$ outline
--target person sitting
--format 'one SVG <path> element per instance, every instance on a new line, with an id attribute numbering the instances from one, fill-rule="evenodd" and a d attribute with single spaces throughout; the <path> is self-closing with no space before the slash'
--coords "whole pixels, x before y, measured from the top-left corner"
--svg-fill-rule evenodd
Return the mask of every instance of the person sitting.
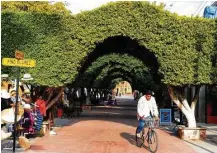
<path id="1" fill-rule="evenodd" d="M 157 119 L 159 119 L 158 115 L 158 113 L 159 115 L 158 110 L 155 99 L 152 95 L 152 92 L 151 91 L 147 91 L 146 94 L 139 99 L 137 107 L 137 118 L 139 122 L 138 125 L 136 133 L 138 138 L 140 138 L 140 133 L 143 129 L 145 125 L 145 119 L 147 119 L 155 117 Z"/>

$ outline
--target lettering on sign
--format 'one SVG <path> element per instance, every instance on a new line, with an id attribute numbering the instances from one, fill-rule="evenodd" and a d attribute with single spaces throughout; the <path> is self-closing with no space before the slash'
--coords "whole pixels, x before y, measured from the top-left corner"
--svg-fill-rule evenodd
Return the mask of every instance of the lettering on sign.
<path id="1" fill-rule="evenodd" d="M 31 59 L 17 60 L 19 59 L 11 58 L 3 58 L 2 63 L 2 65 L 7 66 L 13 66 L 28 67 L 35 67 L 36 63 L 36 61 Z"/>

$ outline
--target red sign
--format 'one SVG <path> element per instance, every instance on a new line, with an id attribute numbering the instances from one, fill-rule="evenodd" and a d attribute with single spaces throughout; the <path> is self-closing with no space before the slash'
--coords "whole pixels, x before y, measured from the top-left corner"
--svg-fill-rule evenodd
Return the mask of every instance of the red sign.
<path id="1" fill-rule="evenodd" d="M 15 53 L 15 58 L 18 59 L 23 60 L 24 58 L 24 53 L 21 51 L 16 50 Z"/>

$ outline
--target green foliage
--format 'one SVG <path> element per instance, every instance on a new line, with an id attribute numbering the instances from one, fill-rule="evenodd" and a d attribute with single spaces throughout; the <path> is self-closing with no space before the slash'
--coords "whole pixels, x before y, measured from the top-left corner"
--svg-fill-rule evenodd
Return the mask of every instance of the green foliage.
<path id="1" fill-rule="evenodd" d="M 145 89 L 149 89 L 155 91 L 156 91 L 156 85 L 152 79 L 150 74 L 146 71 L 147 72 L 141 72 L 133 73 L 133 71 L 130 71 L 132 72 L 126 70 L 126 67 L 122 66 L 124 67 L 122 67 L 118 69 L 116 67 L 108 68 L 107 67 L 102 70 L 102 76 L 97 78 L 94 82 L 93 86 L 98 88 L 100 87 L 104 88 L 112 86 L 111 82 L 112 83 L 116 78 L 122 78 L 122 80 L 126 80 L 131 84 L 133 89 L 136 89 L 140 91 L 144 91 Z"/>
<path id="2" fill-rule="evenodd" d="M 117 76 L 122 76 L 122 80 L 127 79 L 128 83 L 129 81 L 133 87 L 137 89 L 155 89 L 155 85 L 151 75 L 149 72 L 149 68 L 146 67 L 143 62 L 136 58 L 128 55 L 129 54 L 108 54 L 110 55 L 105 55 L 99 58 L 89 66 L 89 67 L 80 79 L 79 85 L 81 85 L 87 87 L 93 87 L 91 86 L 104 88 L 108 87 L 115 78 Z M 114 78 L 114 74 L 116 74 L 116 75 Z M 125 77 L 127 76 L 128 78 Z M 114 85 L 113 83 L 112 86 Z"/>
<path id="3" fill-rule="evenodd" d="M 2 20 L 2 38 L 1 53 L 2 57 L 14 57 L 14 53 L 15 49 L 23 51 L 26 59 L 36 59 L 36 68 L 22 68 L 22 73 L 31 73 L 34 78 L 33 84 L 34 83 L 42 85 L 57 86 L 62 86 L 66 82 L 71 82 L 71 78 L 74 78 L 77 71 L 77 67 L 79 66 L 79 56 L 82 54 L 77 54 L 77 52 L 68 52 L 68 50 L 72 50 L 72 46 L 69 45 L 70 41 L 67 45 L 62 45 L 66 41 L 67 31 L 68 31 L 67 22 L 71 22 L 71 17 L 63 15 L 51 13 L 50 14 L 34 13 L 28 13 L 24 12 L 14 13 L 6 11 L 2 13 L 2 18 L 5 20 Z M 12 66 L 7 68 L 3 66 L 2 68 L 4 73 L 10 72 L 10 76 L 15 76 Z"/>
<path id="4" fill-rule="evenodd" d="M 214 40 L 213 36 L 215 28 L 214 21 L 200 18 L 193 18 L 181 17 L 164 11 L 156 6 L 141 2 L 117 2 L 115 3 L 111 3 L 95 10 L 81 13 L 76 16 L 76 22 L 74 22 L 73 26 L 78 27 L 73 31 L 75 36 L 77 35 L 76 39 L 79 39 L 83 46 L 90 52 L 95 48 L 95 43 L 103 42 L 106 38 L 114 36 L 127 36 L 138 41 L 141 46 L 145 46 L 151 52 L 156 55 L 160 66 L 159 71 L 163 77 L 162 82 L 166 84 L 176 85 L 195 84 L 200 84 L 211 83 L 210 74 L 212 68 L 211 63 L 211 56 L 214 50 L 213 45 Z"/>
<path id="5" fill-rule="evenodd" d="M 1 52 L 2 57 L 13 57 L 15 48 L 25 52 L 25 58 L 37 59 L 37 67 L 30 69 L 22 69 L 23 73 L 29 71 L 35 79 L 35 83 L 43 85 L 54 86 L 61 86 L 67 83 L 74 81 L 79 69 L 89 53 L 93 52 L 97 44 L 102 42 L 109 37 L 120 36 L 127 36 L 136 41 L 142 46 L 146 47 L 149 51 L 155 55 L 159 64 L 159 72 L 162 77 L 162 82 L 169 85 L 182 86 L 188 84 L 210 84 L 217 80 L 211 58 L 216 56 L 216 51 L 214 35 L 217 29 L 214 20 L 198 18 L 193 18 L 181 17 L 163 10 L 162 7 L 152 5 L 147 2 L 113 2 L 91 11 L 87 11 L 74 16 L 67 13 L 62 13 L 62 11 L 56 11 L 56 6 L 50 6 L 47 12 L 47 3 L 44 8 L 42 1 L 39 6 L 27 4 L 31 2 L 25 2 L 28 9 L 23 9 L 23 2 L 11 2 L 11 5 L 5 5 L 10 2 L 6 2 L 2 4 L 2 43 Z M 12 68 L 8 68 L 2 67 L 2 72 L 12 72 Z M 39 4 L 39 2 L 34 2 L 34 4 Z M 60 10 L 64 9 L 60 6 Z M 108 54 L 107 58 L 110 58 Z"/>
<path id="6" fill-rule="evenodd" d="M 67 14 L 71 13 L 65 7 L 63 3 L 59 2 L 56 3 L 52 5 L 45 1 L 4 1 L 2 2 L 1 3 L 1 7 L 2 11 L 20 11 L 31 12 L 52 13 Z"/>
<path id="7" fill-rule="evenodd" d="M 109 89 L 114 89 L 116 86 L 117 85 L 121 82 L 126 80 L 122 79 L 124 78 L 116 78 L 112 80 L 110 84 Z M 129 82 L 128 81 L 128 83 L 129 83 Z"/>
<path id="8" fill-rule="evenodd" d="M 214 48 L 214 52 L 212 56 L 212 71 L 211 75 L 213 83 L 216 84 L 217 84 L 217 29 L 215 29 L 215 37 Z M 215 21 L 215 22 L 217 26 L 217 18 Z"/>

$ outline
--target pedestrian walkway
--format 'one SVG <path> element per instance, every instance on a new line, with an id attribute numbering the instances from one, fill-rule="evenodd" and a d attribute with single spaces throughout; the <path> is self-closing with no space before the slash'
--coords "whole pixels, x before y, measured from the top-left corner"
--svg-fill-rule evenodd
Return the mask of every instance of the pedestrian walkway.
<path id="1" fill-rule="evenodd" d="M 198 153 L 217 153 L 217 144 L 215 140 L 216 140 L 217 136 L 217 125 L 207 124 L 201 123 L 197 123 L 198 128 L 199 127 L 203 127 L 207 128 L 207 130 L 206 135 L 207 133 L 207 138 L 204 140 L 192 140 L 184 141 L 185 143 L 191 147 Z M 162 127 L 163 130 L 170 132 L 170 133 L 175 135 L 174 127 L 175 125 L 171 124 L 173 125 L 170 125 Z"/>
<path id="2" fill-rule="evenodd" d="M 200 127 L 203 127 L 207 129 L 207 139 L 208 141 L 212 141 L 212 142 L 216 143 L 217 146 L 217 124 L 208 124 L 202 123 L 198 123 L 196 124 Z"/>
<path id="3" fill-rule="evenodd" d="M 33 152 L 49 152 L 68 153 L 66 152 L 75 153 L 141 153 L 150 152 L 144 147 L 140 148 L 135 145 L 135 140 L 134 136 L 137 123 L 136 119 L 123 119 L 117 118 L 107 117 L 99 119 L 85 117 L 81 117 L 70 121 L 70 124 L 61 128 L 56 129 L 57 135 L 47 136 L 41 138 L 37 138 L 28 153 Z M 193 153 L 197 151 L 195 151 L 183 141 L 176 137 L 162 130 L 157 130 L 159 138 L 159 149 L 158 153 L 173 153 L 178 152 Z"/>
<path id="4" fill-rule="evenodd" d="M 117 108 L 109 107 L 100 108 L 102 107 L 96 107 L 90 111 L 84 111 L 79 118 L 75 118 L 70 120 L 64 119 L 56 119 L 55 122 L 59 127 L 55 129 L 56 135 L 50 135 L 40 138 L 35 139 L 30 150 L 27 151 L 27 153 L 41 152 L 64 153 L 70 152 L 71 153 L 148 153 L 147 144 L 144 145 L 147 147 L 142 147 L 140 148 L 135 145 L 135 132 L 137 124 L 136 114 L 136 105 L 133 100 L 130 102 L 128 101 L 127 105 L 123 105 L 121 109 Z M 163 129 L 157 129 L 159 140 L 159 146 L 158 153 L 179 153 L 183 152 L 188 153 L 196 153 L 196 151 L 190 146 L 173 134 Z M 121 102 L 119 100 L 119 106 L 121 106 Z M 129 105 L 134 106 L 134 107 L 129 107 Z M 61 128 L 60 125 L 64 125 Z"/>
<path id="5" fill-rule="evenodd" d="M 123 100 L 118 99 L 118 106 L 101 107 L 95 107 L 91 110 L 86 111 L 82 112 L 81 117 L 76 117 L 72 119 L 55 119 L 55 123 L 56 127 L 54 128 L 57 135 L 48 135 L 41 138 L 37 138 L 32 141 L 32 146 L 29 150 L 25 152 L 30 153 L 34 153 L 38 152 L 43 153 L 85 153 L 148 153 L 147 144 L 143 147 L 140 148 L 135 145 L 135 132 L 137 124 L 136 113 L 136 104 L 131 97 L 128 101 L 125 96 Z M 159 144 L 158 153 L 217 153 L 217 145 L 208 140 L 204 141 L 199 140 L 195 141 L 184 141 L 177 137 L 173 129 L 174 125 L 157 128 L 157 132 L 159 140 Z M 212 131 L 216 132 L 216 127 L 213 126 L 209 128 L 208 137 L 210 132 Z M 206 125 L 199 124 L 199 126 L 204 126 Z"/>

